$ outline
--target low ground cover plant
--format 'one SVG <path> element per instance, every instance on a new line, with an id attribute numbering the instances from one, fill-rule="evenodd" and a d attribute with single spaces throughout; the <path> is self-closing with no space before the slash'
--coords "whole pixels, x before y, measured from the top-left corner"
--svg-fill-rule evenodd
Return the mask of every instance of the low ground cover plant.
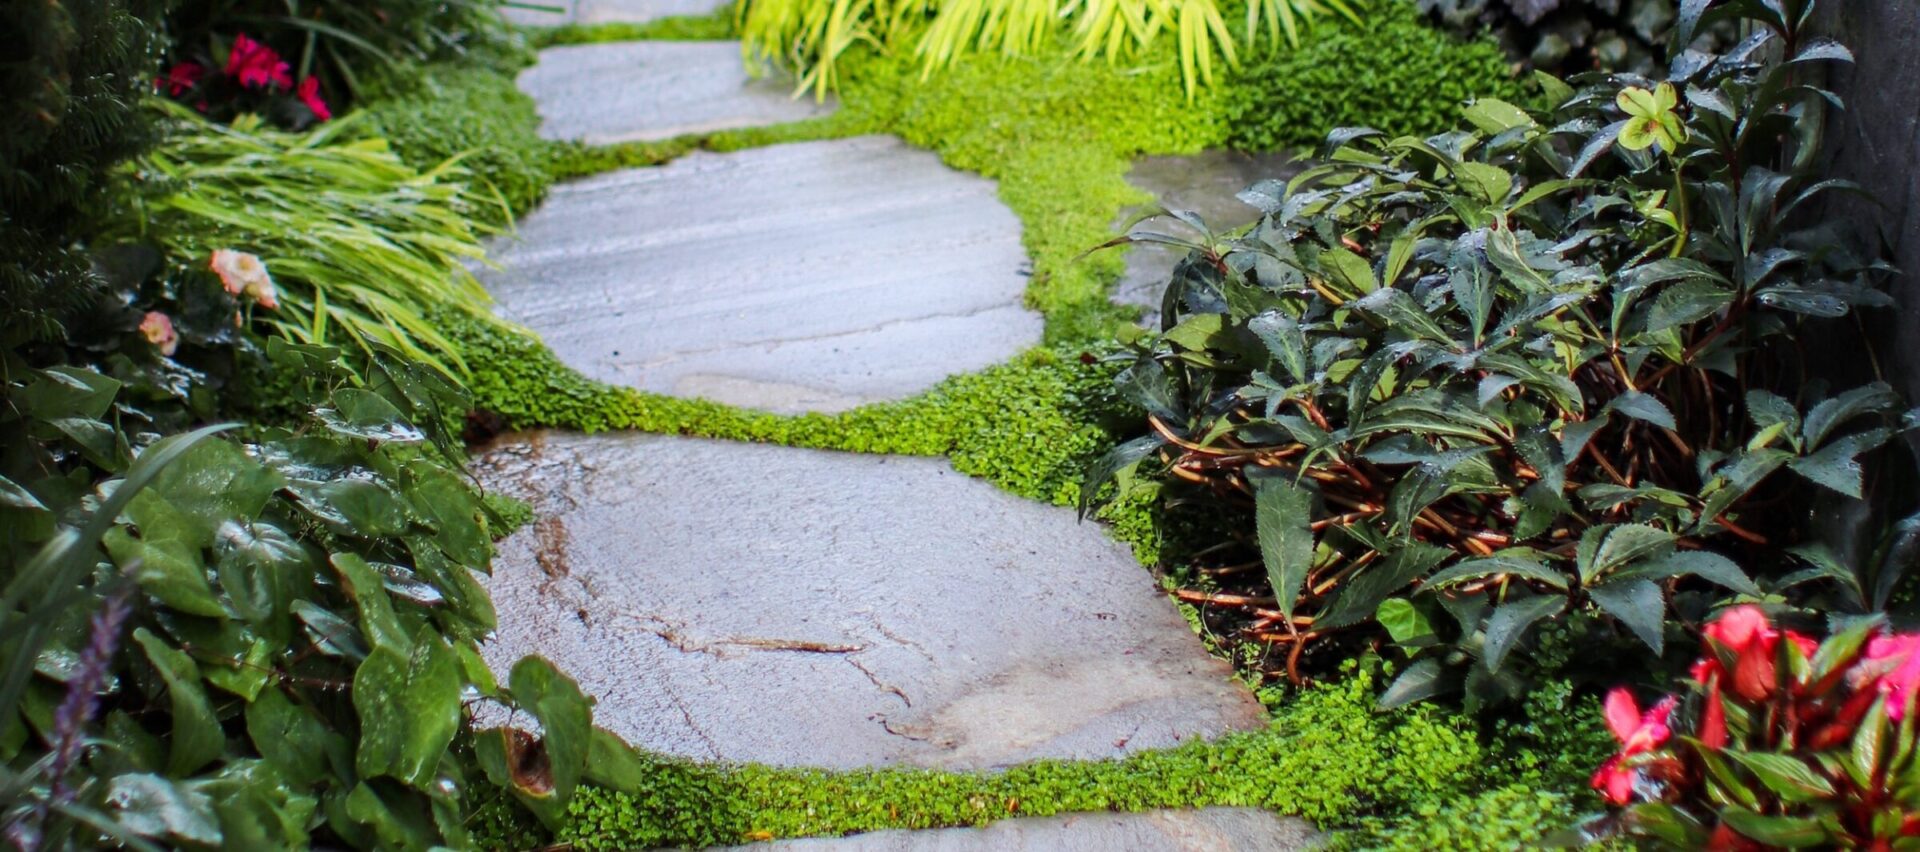
<path id="1" fill-rule="evenodd" d="M 1670 848 L 1754 849 L 1769 848 L 1896 849 L 1920 844 L 1920 756 L 1916 756 L 1915 701 L 1920 691 L 1920 634 L 1891 632 L 1879 618 L 1860 618 L 1822 642 L 1774 624 L 1758 606 L 1729 608 L 1704 629 L 1700 653 L 1680 694 L 1665 696 L 1643 712 L 1628 688 L 1617 688 L 1606 698 L 1606 721 L 1622 747 L 1597 770 L 1592 783 L 1616 809 L 1586 822 L 1568 838 L 1577 842 L 1624 835 Z"/>
<path id="2" fill-rule="evenodd" d="M 1523 693 L 1530 673 L 1566 663 L 1568 650 L 1630 635 L 1659 656 L 1685 619 L 1723 596 L 1769 597 L 1832 571 L 1784 548 L 1799 536 L 1809 486 L 1854 499 L 1872 489 L 1860 459 L 1915 423 L 1885 383 L 1832 387 L 1814 380 L 1796 335 L 1891 301 L 1876 285 L 1887 267 L 1805 212 L 1822 194 L 1858 190 L 1815 172 L 1825 93 L 1806 82 L 1824 65 L 1849 59 L 1845 48 L 1802 31 L 1813 4 L 1791 4 L 1784 14 L 1735 4 L 1708 12 L 1751 33 L 1728 53 L 1679 55 L 1667 79 L 1594 75 L 1576 89 L 1542 76 L 1540 108 L 1483 98 L 1465 111 L 1471 128 L 1424 138 L 1336 130 L 1320 164 L 1286 184 L 1263 182 L 1242 196 L 1267 215 L 1243 235 L 1214 235 L 1184 216 L 1200 237 L 1136 236 L 1195 248 L 1166 291 L 1161 332 L 1146 337 L 1118 385 L 1147 411 L 1151 432 L 1122 446 L 1094 471 L 1089 489 L 1142 472 L 1181 483 L 1240 513 L 1259 562 L 1217 576 L 1248 578 L 1246 593 L 1192 597 L 1249 615 L 1242 636 L 1284 647 L 1294 676 L 1307 646 L 1354 630 L 1382 631 L 1415 661 L 1387 696 L 1391 704 L 1463 689 L 1473 702 Z"/>

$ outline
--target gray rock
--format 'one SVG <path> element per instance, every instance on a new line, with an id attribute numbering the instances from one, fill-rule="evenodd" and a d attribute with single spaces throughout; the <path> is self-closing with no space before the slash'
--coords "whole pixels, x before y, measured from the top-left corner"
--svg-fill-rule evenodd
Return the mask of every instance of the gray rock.
<path id="1" fill-rule="evenodd" d="M 549 8 L 502 7 L 502 13 L 511 23 L 534 26 L 552 26 L 570 23 L 586 24 L 620 22 L 640 23 L 671 17 L 710 15 L 729 4 L 729 0 L 523 0 L 529 5 Z"/>
<path id="2" fill-rule="evenodd" d="M 750 76 L 737 41 L 642 41 L 562 46 L 541 50 L 538 62 L 519 76 L 519 86 L 534 98 L 543 119 L 540 133 L 544 138 L 599 144 L 667 139 L 684 135 L 791 122 L 827 114 L 832 105 L 792 96 L 791 82 L 775 75 Z"/>
<path id="3" fill-rule="evenodd" d="M 1026 263 L 1018 221 L 996 197 L 993 182 L 958 172 L 888 136 L 783 145 L 726 154 L 698 152 L 661 167 L 626 170 L 556 187 L 543 207 L 521 222 L 517 239 L 495 246 L 502 270 L 480 272 L 505 314 L 537 330 L 560 358 L 596 380 L 780 412 L 842 410 L 865 402 L 910 396 L 951 375 L 998 363 L 1040 340 L 1042 318 L 1022 307 Z"/>
<path id="4" fill-rule="evenodd" d="M 791 840 L 733 848 L 739 852 L 997 852 L 1275 852 L 1314 848 L 1322 840 L 1311 826 L 1300 820 L 1282 818 L 1261 810 L 1242 808 L 1212 808 L 1194 811 L 1157 811 L 1134 814 L 1074 814 L 1055 818 L 1007 820 L 982 828 L 960 828 L 924 831 L 884 831 L 846 837 Z"/>
<path id="5" fill-rule="evenodd" d="M 1155 156 L 1138 159 L 1127 177 L 1131 183 L 1155 196 L 1160 207 L 1195 211 L 1215 233 L 1223 233 L 1257 221 L 1260 212 L 1235 198 L 1237 194 L 1263 179 L 1287 179 L 1298 173 L 1303 165 L 1284 153 L 1253 154 L 1217 149 L 1190 156 Z M 1111 294 L 1115 302 L 1143 307 L 1143 325 L 1157 326 L 1162 295 L 1176 264 L 1186 252 L 1164 245 L 1140 244 L 1127 247 L 1127 268 Z M 1169 216 L 1137 224 L 1133 230 L 1143 230 L 1193 237 L 1191 229 Z M 1133 210 L 1126 219 L 1146 211 Z"/>
<path id="6" fill-rule="evenodd" d="M 861 455 L 646 435 L 538 433 L 509 437 L 476 459 L 475 472 L 486 486 L 532 501 L 540 520 L 504 540 L 488 582 L 501 625 L 483 652 L 499 672 L 525 654 L 545 654 L 597 698 L 596 721 L 639 747 L 700 759 L 846 768 L 890 764 L 983 769 L 1043 757 L 1097 759 L 1265 724 L 1261 705 L 1206 651 L 1149 575 L 1096 524 L 1077 524 L 1073 510 L 1030 502 L 953 471 L 945 460 Z"/>

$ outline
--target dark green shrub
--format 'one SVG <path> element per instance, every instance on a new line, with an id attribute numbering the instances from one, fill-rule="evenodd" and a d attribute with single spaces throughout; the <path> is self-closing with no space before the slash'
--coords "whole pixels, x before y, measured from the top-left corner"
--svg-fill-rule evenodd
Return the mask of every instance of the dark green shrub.
<path id="1" fill-rule="evenodd" d="M 1230 145 L 1243 150 L 1267 150 L 1317 143 L 1331 127 L 1370 126 L 1392 134 L 1427 134 L 1454 125 L 1460 106 L 1475 97 L 1515 98 L 1519 90 L 1501 50 L 1487 39 L 1457 39 L 1422 23 L 1406 2 L 1382 3 L 1365 26 L 1331 24 L 1317 28 L 1298 48 L 1248 57 L 1242 67 L 1230 75 L 1218 98 Z"/>
<path id="2" fill-rule="evenodd" d="M 138 99 L 151 90 L 155 42 L 152 4 L 145 0 L 58 2 L 51 0 L 5 0 L 0 3 L 0 29 L 9 45 L 6 58 L 0 60 L 0 308 L 9 336 L 27 331 L 52 338 L 59 309 L 79 305 L 93 288 L 87 260 L 72 246 L 118 162 L 138 152 L 150 139 Z"/>
<path id="3" fill-rule="evenodd" d="M 1674 0 L 1450 0 L 1416 0 L 1420 9 L 1457 34 L 1491 32 L 1509 53 L 1540 70 L 1561 74 L 1595 70 L 1627 70 L 1648 74 L 1664 56 L 1664 49 L 1677 15 Z"/>
<path id="4" fill-rule="evenodd" d="M 1862 306 L 1885 306 L 1884 262 L 1848 250 L 1844 233 L 1794 215 L 1810 197 L 1850 188 L 1815 174 L 1824 94 L 1792 81 L 1848 54 L 1839 44 L 1806 40 L 1797 22 L 1754 11 L 1755 36 L 1735 54 L 1704 57 L 1667 82 L 1596 75 L 1579 92 L 1546 77 L 1549 110 L 1530 111 L 1490 98 L 1466 110 L 1474 128 L 1421 139 L 1342 129 L 1329 138 L 1326 161 L 1284 185 L 1267 181 L 1242 196 L 1268 213 L 1249 233 L 1194 242 L 1165 299 L 1163 333 L 1149 337 L 1119 383 L 1150 415 L 1151 434 L 1121 446 L 1094 478 L 1136 467 L 1200 486 L 1241 518 L 1267 574 L 1241 601 L 1253 619 L 1246 636 L 1297 648 L 1354 628 L 1386 631 L 1416 661 L 1387 696 L 1396 703 L 1466 687 L 1473 701 L 1518 695 L 1535 665 L 1535 626 L 1564 618 L 1601 627 L 1577 635 L 1588 659 L 1607 659 L 1607 634 L 1635 637 L 1660 655 L 1675 612 L 1695 617 L 1722 595 L 1771 596 L 1828 573 L 1817 556 L 1785 550 L 1805 526 L 1811 484 L 1838 498 L 1861 498 L 1869 486 L 1860 458 L 1916 422 L 1884 382 L 1834 390 L 1812 381 L 1796 339 Z"/>

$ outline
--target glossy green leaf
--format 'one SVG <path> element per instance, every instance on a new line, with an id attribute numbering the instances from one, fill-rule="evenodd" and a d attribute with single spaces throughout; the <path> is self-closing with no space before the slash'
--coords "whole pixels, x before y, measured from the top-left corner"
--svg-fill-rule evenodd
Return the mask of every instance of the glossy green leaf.
<path id="1" fill-rule="evenodd" d="M 413 638 L 411 653 L 404 653 L 391 644 L 378 643 L 354 673 L 352 689 L 353 705 L 360 721 L 361 732 L 355 759 L 356 770 L 364 777 L 389 776 L 422 790 L 432 783 L 435 767 L 459 728 L 461 682 L 457 657 L 435 630 L 426 626 Z"/>
<path id="2" fill-rule="evenodd" d="M 189 775 L 220 755 L 225 745 L 224 734 L 201 683 L 200 671 L 194 660 L 145 628 L 137 628 L 132 637 L 141 647 L 147 659 L 166 686 L 170 701 L 171 729 L 167 774 L 174 777 Z"/>
<path id="3" fill-rule="evenodd" d="M 1262 558 L 1269 583 L 1276 596 L 1277 608 L 1290 617 L 1312 563 L 1314 539 L 1310 526 L 1312 493 L 1283 475 L 1258 478 L 1255 487 L 1255 507 L 1256 530 Z"/>

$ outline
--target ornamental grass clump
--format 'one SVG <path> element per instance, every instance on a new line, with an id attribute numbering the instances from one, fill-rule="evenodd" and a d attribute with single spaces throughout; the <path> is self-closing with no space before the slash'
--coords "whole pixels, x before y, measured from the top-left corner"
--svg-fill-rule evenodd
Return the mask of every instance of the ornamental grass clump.
<path id="1" fill-rule="evenodd" d="M 1669 695 L 1642 714 L 1629 690 L 1617 687 L 1606 699 L 1606 721 L 1623 746 L 1594 775 L 1593 786 L 1614 809 L 1581 825 L 1572 840 L 1584 842 L 1623 835 L 1665 848 L 1747 850 L 1780 848 L 1899 849 L 1920 846 L 1920 761 L 1915 757 L 1915 688 L 1920 685 L 1920 634 L 1890 632 L 1881 619 L 1863 619 L 1822 642 L 1774 625 L 1758 606 L 1730 608 L 1704 630 L 1701 652 L 1681 695 Z"/>
<path id="2" fill-rule="evenodd" d="M 1346 652 L 1383 632 L 1414 660 L 1386 697 L 1391 704 L 1464 689 L 1474 702 L 1518 696 L 1531 676 L 1584 652 L 1607 661 L 1645 656 L 1611 651 L 1610 639 L 1632 637 L 1659 656 L 1682 613 L 1701 613 L 1726 596 L 1782 599 L 1826 574 L 1799 572 L 1809 551 L 1788 552 L 1808 517 L 1813 485 L 1837 499 L 1861 499 L 1874 485 L 1861 460 L 1915 422 L 1885 382 L 1834 387 L 1816 379 L 1801 337 L 1817 328 L 1855 330 L 1854 310 L 1891 304 L 1879 287 L 1888 266 L 1812 213 L 1825 196 L 1860 189 L 1815 173 L 1828 93 L 1811 84 L 1823 68 L 1851 59 L 1845 47 L 1802 32 L 1813 5 L 1693 4 L 1675 43 L 1694 26 L 1732 24 L 1751 34 L 1726 54 L 1681 53 L 1664 79 L 1592 74 L 1573 86 L 1540 74 L 1540 107 L 1482 98 L 1464 111 L 1472 127 L 1421 139 L 1346 128 L 1330 135 L 1321 161 L 1289 182 L 1263 181 L 1240 196 L 1265 216 L 1244 232 L 1219 236 L 1193 215 L 1172 210 L 1199 238 L 1140 232 L 1116 242 L 1158 242 L 1191 248 L 1165 293 L 1158 333 L 1143 335 L 1117 387 L 1146 412 L 1145 435 L 1121 445 L 1092 471 L 1085 495 L 1122 494 L 1139 475 L 1165 480 L 1250 520 L 1204 574 L 1215 587 L 1184 590 L 1186 600 L 1240 613 L 1238 636 L 1275 646 L 1296 679 L 1310 646 Z"/>

